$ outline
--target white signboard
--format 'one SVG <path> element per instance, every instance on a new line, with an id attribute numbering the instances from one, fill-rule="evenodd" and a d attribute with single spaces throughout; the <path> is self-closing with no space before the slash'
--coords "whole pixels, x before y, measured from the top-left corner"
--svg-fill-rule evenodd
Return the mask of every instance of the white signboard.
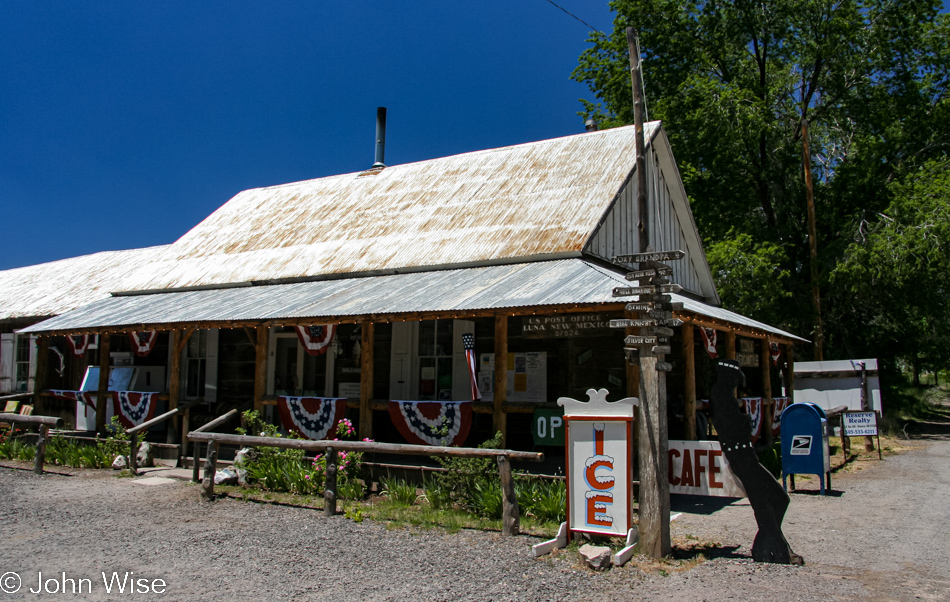
<path id="1" fill-rule="evenodd" d="M 630 431 L 631 421 L 623 419 L 596 418 L 592 419 L 569 419 L 568 442 L 570 457 L 569 473 L 570 477 L 569 530 L 610 535 L 625 536 L 630 527 L 632 475 L 630 461 L 632 456 Z"/>
<path id="2" fill-rule="evenodd" d="M 668 454 L 670 493 L 738 498 L 747 496 L 741 484 L 732 472 L 721 449 L 720 443 L 716 441 L 694 441 L 670 440 Z"/>
<path id="3" fill-rule="evenodd" d="M 854 436 L 874 436 L 878 434 L 876 423 L 876 413 L 872 411 L 867 412 L 845 412 L 843 415 L 844 435 L 849 437 Z"/>

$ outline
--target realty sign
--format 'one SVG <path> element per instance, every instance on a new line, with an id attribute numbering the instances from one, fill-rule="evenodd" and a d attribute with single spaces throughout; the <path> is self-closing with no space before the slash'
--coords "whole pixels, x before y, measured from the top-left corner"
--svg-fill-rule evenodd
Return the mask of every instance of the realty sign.
<path id="1" fill-rule="evenodd" d="M 876 423 L 876 413 L 872 411 L 866 412 L 845 412 L 842 416 L 843 419 L 844 435 L 848 437 L 855 436 L 873 436 L 878 435 Z"/>

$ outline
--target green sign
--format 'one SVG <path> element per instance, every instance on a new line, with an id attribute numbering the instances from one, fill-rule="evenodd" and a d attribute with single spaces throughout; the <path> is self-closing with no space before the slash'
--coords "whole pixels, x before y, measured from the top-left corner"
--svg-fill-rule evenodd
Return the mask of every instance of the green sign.
<path id="1" fill-rule="evenodd" d="M 535 446 L 544 445 L 552 446 L 565 444 L 565 429 L 562 409 L 543 409 L 539 408 L 534 411 L 531 430 Z"/>

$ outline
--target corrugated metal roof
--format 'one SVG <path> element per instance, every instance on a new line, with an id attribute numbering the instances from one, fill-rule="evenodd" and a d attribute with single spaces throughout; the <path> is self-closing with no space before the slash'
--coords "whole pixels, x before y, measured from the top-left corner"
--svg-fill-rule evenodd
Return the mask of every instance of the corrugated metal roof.
<path id="1" fill-rule="evenodd" d="M 109 296 L 110 292 L 126 288 L 125 280 L 131 273 L 154 257 L 163 247 L 158 246 L 140 249 L 103 252 L 30 266 L 0 271 L 0 319 L 35 318 L 60 314 Z"/>
<path id="2" fill-rule="evenodd" d="M 348 174 L 241 192 L 169 247 L 152 264 L 138 271 L 128 283 L 127 290 L 155 290 L 308 277 L 335 274 L 352 274 L 426 266 L 447 266 L 580 252 L 635 165 L 633 126 L 389 167 L 371 177 Z M 649 140 L 660 126 L 658 122 L 646 123 L 645 134 Z"/>
<path id="3" fill-rule="evenodd" d="M 620 273 L 581 259 L 551 261 L 286 284 L 111 297 L 27 328 L 23 332 L 63 332 L 94 328 L 110 328 L 134 325 L 183 324 L 224 321 L 254 321 L 352 316 L 425 312 L 461 312 L 493 309 L 573 304 L 617 303 L 622 300 L 612 297 L 613 287 L 630 285 Z M 689 299 L 674 295 L 689 311 L 800 340 L 793 335 L 739 315 Z"/>

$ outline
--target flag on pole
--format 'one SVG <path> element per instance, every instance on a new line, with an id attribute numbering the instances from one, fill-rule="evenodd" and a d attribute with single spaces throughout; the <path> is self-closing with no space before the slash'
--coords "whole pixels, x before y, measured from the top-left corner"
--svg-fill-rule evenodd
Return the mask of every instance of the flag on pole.
<path id="1" fill-rule="evenodd" d="M 717 331 L 712 328 L 700 327 L 700 331 L 704 342 L 705 349 L 710 358 L 714 359 L 718 357 L 718 353 L 716 349 L 717 337 Z"/>
<path id="2" fill-rule="evenodd" d="M 462 335 L 463 345 L 469 370 L 471 390 L 472 400 L 480 400 L 481 396 L 477 386 L 476 363 L 474 350 L 475 342 L 474 334 L 468 333 Z"/>

